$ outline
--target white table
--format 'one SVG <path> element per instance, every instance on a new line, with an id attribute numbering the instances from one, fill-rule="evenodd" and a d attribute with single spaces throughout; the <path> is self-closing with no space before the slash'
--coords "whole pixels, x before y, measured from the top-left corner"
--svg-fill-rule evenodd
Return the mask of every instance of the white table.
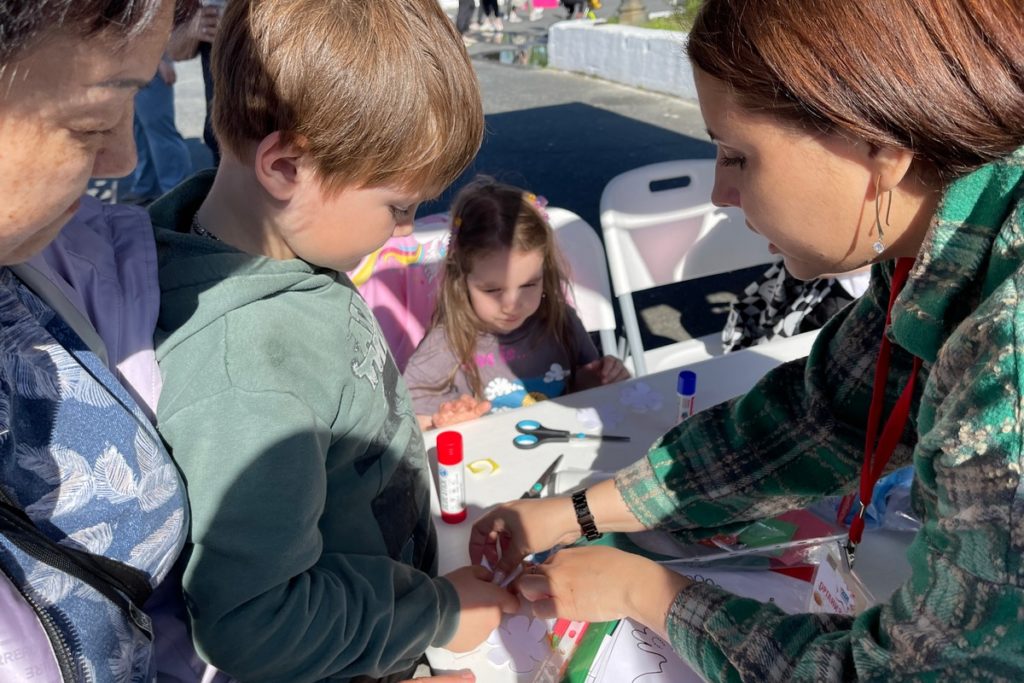
<path id="1" fill-rule="evenodd" d="M 639 459 L 652 443 L 676 423 L 678 412 L 676 381 L 679 368 L 620 383 L 576 393 L 507 412 L 491 415 L 452 427 L 463 435 L 466 464 L 488 457 L 500 466 L 496 473 L 480 476 L 466 472 L 468 519 L 454 526 L 441 521 L 435 492 L 432 505 L 438 532 L 440 561 L 439 572 L 443 574 L 469 563 L 468 542 L 471 526 L 490 505 L 520 497 L 559 454 L 565 454 L 559 470 L 570 468 L 601 470 L 612 472 Z M 809 339 L 786 339 L 686 366 L 697 373 L 697 411 L 744 393 L 769 370 L 786 361 L 806 356 L 810 345 Z M 904 551 L 909 534 L 869 531 L 857 554 L 858 570 L 878 599 L 884 599 L 910 574 Z M 573 443 L 548 443 L 531 450 L 519 450 L 512 445 L 516 421 L 534 419 L 551 428 L 586 431 L 576 415 L 581 408 L 596 408 L 612 416 L 612 422 L 599 431 L 630 436 L 632 441 L 624 443 L 590 440 Z M 495 668 L 480 654 L 454 656 L 445 650 L 432 649 L 427 655 L 435 668 L 447 669 L 472 668 L 480 683 L 521 683 L 515 674 Z M 644 384 L 661 403 L 639 413 L 620 402 L 623 390 L 644 391 Z M 424 434 L 430 460 L 436 471 L 436 430 Z"/>

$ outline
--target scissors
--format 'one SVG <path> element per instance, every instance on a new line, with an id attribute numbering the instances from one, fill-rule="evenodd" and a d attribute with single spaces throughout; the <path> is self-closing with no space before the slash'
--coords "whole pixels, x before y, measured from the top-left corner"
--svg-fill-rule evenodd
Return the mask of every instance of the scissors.
<path id="1" fill-rule="evenodd" d="M 513 438 L 513 446 L 522 449 L 532 449 L 546 442 L 565 442 L 590 439 L 625 442 L 631 441 L 629 436 L 593 435 L 580 432 L 574 433 L 567 430 L 559 430 L 547 428 L 535 420 L 522 420 L 516 423 L 516 430 L 521 433 Z"/>
<path id="2" fill-rule="evenodd" d="M 538 479 L 520 498 L 523 499 L 530 499 L 539 498 L 542 491 L 547 485 L 565 455 L 559 455 L 551 465 L 549 465 Z"/>

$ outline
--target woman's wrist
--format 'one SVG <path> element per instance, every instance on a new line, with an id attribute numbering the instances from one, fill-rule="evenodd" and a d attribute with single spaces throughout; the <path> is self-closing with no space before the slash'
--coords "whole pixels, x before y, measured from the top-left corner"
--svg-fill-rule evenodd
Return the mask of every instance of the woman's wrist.
<path id="1" fill-rule="evenodd" d="M 636 621 L 653 629 L 667 640 L 667 617 L 672 606 L 680 592 L 692 584 L 692 580 L 644 557 L 631 555 L 629 560 L 637 564 L 636 569 L 629 569 L 631 580 L 627 582 L 627 594 L 625 600 L 627 614 Z"/>
<path id="2" fill-rule="evenodd" d="M 617 488 L 613 479 L 607 479 L 587 489 L 587 502 L 598 532 L 632 532 L 644 530 L 644 526 L 636 518 L 629 509 Z"/>
<path id="3" fill-rule="evenodd" d="M 550 499 L 548 500 L 557 501 L 557 509 L 552 511 L 551 522 L 554 528 L 558 530 L 560 538 L 565 539 L 560 542 L 570 543 L 578 538 L 581 534 L 571 496 L 565 495 Z"/>

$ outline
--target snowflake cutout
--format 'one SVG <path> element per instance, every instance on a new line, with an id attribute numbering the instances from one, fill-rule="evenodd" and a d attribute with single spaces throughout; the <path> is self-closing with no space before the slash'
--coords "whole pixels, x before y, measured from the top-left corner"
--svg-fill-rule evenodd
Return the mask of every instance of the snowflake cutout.
<path id="1" fill-rule="evenodd" d="M 516 674 L 532 672 L 545 660 L 550 652 L 550 647 L 547 640 L 548 624 L 543 620 L 520 614 L 509 617 L 488 637 L 487 642 L 494 647 L 487 655 L 489 662 L 497 668 L 508 667 Z"/>
<path id="2" fill-rule="evenodd" d="M 629 408 L 632 412 L 637 413 L 656 412 L 661 410 L 663 403 L 661 394 L 654 390 L 648 385 L 642 382 L 636 382 L 622 389 L 620 396 L 621 403 Z"/>

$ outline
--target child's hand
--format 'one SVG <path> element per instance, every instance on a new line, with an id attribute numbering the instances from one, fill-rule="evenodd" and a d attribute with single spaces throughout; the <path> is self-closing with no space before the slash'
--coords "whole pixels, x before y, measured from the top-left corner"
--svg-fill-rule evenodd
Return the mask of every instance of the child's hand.
<path id="1" fill-rule="evenodd" d="M 469 549 L 470 561 L 476 563 L 486 559 L 498 577 L 498 581 L 511 574 L 528 554 L 548 549 L 557 544 L 572 542 L 579 537 L 580 532 L 573 505 L 568 497 L 560 496 L 531 500 L 514 500 L 493 507 L 474 523 L 470 536 Z M 500 556 L 498 552 L 499 544 L 501 548 Z"/>
<path id="2" fill-rule="evenodd" d="M 629 379 L 630 375 L 621 360 L 611 355 L 608 355 L 581 366 L 577 370 L 575 388 L 579 390 L 601 386 Z"/>
<path id="3" fill-rule="evenodd" d="M 458 399 L 444 403 L 440 406 L 438 412 L 431 417 L 434 428 L 440 428 L 477 418 L 487 413 L 491 407 L 490 402 L 485 400 L 478 401 L 469 395 L 462 395 Z"/>
<path id="4" fill-rule="evenodd" d="M 444 647 L 455 652 L 466 652 L 480 645 L 499 624 L 503 613 L 515 614 L 519 608 L 519 599 L 506 589 L 492 582 L 492 573 L 481 566 L 465 566 L 444 576 L 453 584 L 460 598 L 460 609 L 459 622 L 455 635 Z"/>

